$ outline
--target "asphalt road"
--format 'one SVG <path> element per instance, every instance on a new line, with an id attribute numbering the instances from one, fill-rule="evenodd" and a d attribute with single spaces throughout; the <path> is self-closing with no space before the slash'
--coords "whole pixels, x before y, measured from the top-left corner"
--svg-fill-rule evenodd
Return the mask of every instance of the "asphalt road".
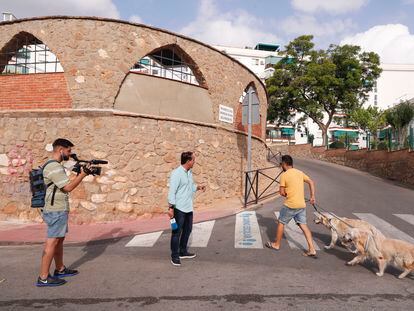
<path id="1" fill-rule="evenodd" d="M 414 296 L 414 273 L 402 280 L 397 279 L 398 270 L 390 267 L 382 278 L 375 276 L 376 267 L 370 263 L 353 267 L 345 266 L 345 262 L 354 256 L 338 246 L 328 251 L 323 250 L 323 245 L 330 241 L 330 234 L 325 228 L 312 223 L 313 216 L 309 208 L 308 219 L 316 242 L 321 249 L 317 259 L 303 257 L 301 249 L 292 249 L 285 239 L 279 252 L 264 248 L 254 249 L 235 248 L 235 229 L 236 215 L 216 220 L 207 247 L 193 249 L 198 255 L 196 259 L 183 261 L 182 267 L 173 267 L 169 261 L 169 232 L 164 232 L 152 247 L 125 247 L 132 237 L 97 242 L 84 245 L 66 245 L 65 250 L 65 263 L 80 270 L 80 275 L 68 279 L 68 285 L 56 288 L 37 288 L 33 285 L 37 276 L 42 246 L 14 246 L 0 247 L 0 310 L 133 310 L 139 308 L 145 310 L 391 310 L 413 310 Z M 320 206 L 341 216 L 354 217 L 353 213 L 371 213 L 414 238 L 414 226 L 393 214 L 414 214 L 414 191 L 355 170 L 317 161 L 301 160 L 295 163 L 315 180 L 317 187 L 317 200 Z M 280 208 L 282 202 L 280 198 L 266 204 L 256 211 L 262 242 L 273 239 L 276 227 L 274 212 Z"/>

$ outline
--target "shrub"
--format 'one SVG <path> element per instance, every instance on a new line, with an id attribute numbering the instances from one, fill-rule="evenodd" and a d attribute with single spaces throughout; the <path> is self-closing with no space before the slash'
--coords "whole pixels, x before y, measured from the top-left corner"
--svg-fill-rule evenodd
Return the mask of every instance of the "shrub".
<path id="1" fill-rule="evenodd" d="M 388 143 L 386 141 L 382 141 L 378 143 L 377 149 L 380 150 L 388 150 Z"/>
<path id="2" fill-rule="evenodd" d="M 333 142 L 329 145 L 330 150 L 331 149 L 341 149 L 345 148 L 345 144 L 343 142 L 339 141 L 335 141 Z"/>

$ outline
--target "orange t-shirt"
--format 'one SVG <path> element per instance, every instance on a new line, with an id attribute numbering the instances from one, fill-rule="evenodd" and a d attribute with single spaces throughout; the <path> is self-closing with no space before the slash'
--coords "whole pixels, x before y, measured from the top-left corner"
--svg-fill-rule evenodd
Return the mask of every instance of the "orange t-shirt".
<path id="1" fill-rule="evenodd" d="M 290 208 L 305 208 L 306 206 L 304 195 L 304 182 L 311 180 L 308 176 L 301 171 L 294 168 L 290 168 L 285 172 L 281 174 L 280 181 L 280 186 L 284 187 L 287 195 L 284 204 L 285 205 Z"/>

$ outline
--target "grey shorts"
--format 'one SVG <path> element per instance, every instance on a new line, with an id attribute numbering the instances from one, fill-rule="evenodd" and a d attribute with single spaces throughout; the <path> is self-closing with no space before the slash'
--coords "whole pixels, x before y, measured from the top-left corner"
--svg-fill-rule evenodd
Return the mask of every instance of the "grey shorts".
<path id="1" fill-rule="evenodd" d="M 65 237 L 65 236 L 68 231 L 68 212 L 66 211 L 55 211 L 53 212 L 43 212 L 42 216 L 44 221 L 47 225 L 47 237 L 50 238 L 58 238 Z"/>
<path id="2" fill-rule="evenodd" d="M 305 224 L 307 223 L 306 218 L 306 208 L 295 208 L 295 209 L 287 207 L 288 206 L 283 205 L 280 211 L 279 218 L 279 222 L 285 225 L 286 225 L 292 220 L 290 219 L 294 219 L 295 223 L 300 224 Z"/>

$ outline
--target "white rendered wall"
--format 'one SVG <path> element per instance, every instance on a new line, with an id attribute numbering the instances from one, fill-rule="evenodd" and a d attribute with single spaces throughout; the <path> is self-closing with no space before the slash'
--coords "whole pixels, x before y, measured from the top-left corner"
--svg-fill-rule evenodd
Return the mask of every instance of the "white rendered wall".
<path id="1" fill-rule="evenodd" d="M 388 109 L 403 100 L 408 100 L 414 97 L 414 64 L 380 64 L 383 71 L 377 81 L 377 107 L 383 110 Z M 371 92 L 368 101 L 363 105 L 366 107 L 370 105 L 374 106 L 375 91 Z"/>

